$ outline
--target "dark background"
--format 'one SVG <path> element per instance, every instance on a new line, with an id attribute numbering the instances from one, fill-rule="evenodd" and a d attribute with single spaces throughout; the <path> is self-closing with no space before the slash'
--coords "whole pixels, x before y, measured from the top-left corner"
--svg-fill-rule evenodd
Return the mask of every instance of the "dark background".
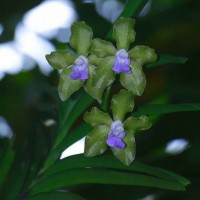
<path id="1" fill-rule="evenodd" d="M 148 45 L 156 50 L 157 54 L 166 54 L 187 57 L 188 61 L 184 64 L 178 65 L 167 65 L 145 70 L 147 78 L 147 86 L 143 96 L 138 98 L 136 103 L 137 107 L 150 101 L 155 101 L 159 103 L 200 103 L 200 37 L 200 2 L 193 0 L 153 0 L 149 13 L 143 17 L 135 17 L 136 21 L 135 29 L 137 34 L 134 45 L 139 44 Z M 97 185 L 72 188 L 72 190 L 77 191 L 81 194 L 89 199 L 128 199 L 140 199 L 150 194 L 156 195 L 156 199 L 196 200 L 200 199 L 200 176 L 199 172 L 200 166 L 200 112 L 183 112 L 181 113 L 174 113 L 159 117 L 150 131 L 143 133 L 136 137 L 137 147 L 137 160 L 141 161 L 176 172 L 190 179 L 191 183 L 185 192 L 174 192 L 162 190 L 139 187 L 115 186 L 107 186 Z M 45 119 L 50 118 L 56 118 L 55 104 L 50 94 L 49 90 L 56 91 L 59 76 L 56 71 L 51 72 L 48 76 L 42 74 L 37 66 L 33 69 L 28 71 L 24 71 L 14 75 L 6 75 L 0 82 L 0 115 L 4 117 L 8 122 L 14 133 L 15 137 L 14 150 L 19 153 L 19 157 L 23 161 L 22 149 L 26 149 L 26 153 L 31 155 L 31 145 L 34 145 L 37 131 L 37 142 L 42 138 L 46 138 L 46 143 L 44 146 L 44 157 L 48 149 L 48 145 L 53 141 L 50 137 L 46 135 L 46 129 L 40 126 Z M 4 27 L 4 31 L 0 37 L 0 43 L 4 43 L 13 39 L 16 26 L 26 12 L 43 1 L 32 0 L 26 1 L 3 0 L 0 6 L 0 21 Z M 93 3 L 86 3 L 77 0 L 73 2 L 78 15 L 79 19 L 85 21 L 93 28 L 95 37 L 104 37 L 112 25 L 102 17 L 97 14 Z M 189 141 L 189 147 L 183 153 L 176 155 L 165 154 L 164 150 L 166 143 L 177 138 L 183 138 Z M 55 40 L 50 40 L 59 49 L 64 49 L 67 45 L 59 43 Z M 1 139 L 1 149 L 7 143 L 6 139 Z M 150 197 L 143 200 L 151 200 Z"/>

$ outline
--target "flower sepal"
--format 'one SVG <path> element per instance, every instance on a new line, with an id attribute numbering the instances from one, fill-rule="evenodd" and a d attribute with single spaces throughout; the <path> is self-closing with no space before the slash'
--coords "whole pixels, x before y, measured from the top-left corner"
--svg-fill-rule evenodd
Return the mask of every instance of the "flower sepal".
<path id="1" fill-rule="evenodd" d="M 74 22 L 71 28 L 70 45 L 75 49 L 78 55 L 88 56 L 89 50 L 92 40 L 93 34 L 92 30 L 86 23 L 82 21 L 83 22 Z"/>
<path id="2" fill-rule="evenodd" d="M 124 138 L 123 139 L 123 140 L 126 145 L 126 147 L 124 148 L 111 148 L 112 151 L 114 156 L 119 160 L 125 165 L 129 166 L 133 161 L 135 159 L 136 151 L 136 147 L 135 138 L 133 134 L 128 131 L 126 131 L 126 134 Z"/>
<path id="3" fill-rule="evenodd" d="M 149 120 L 149 118 L 147 116 L 143 115 L 139 117 L 132 117 L 132 116 L 126 119 L 124 123 L 124 128 L 132 133 L 134 133 L 134 134 L 138 132 L 139 131 L 143 130 L 147 130 L 147 129 L 151 128 L 152 124 Z"/>
<path id="4" fill-rule="evenodd" d="M 49 64 L 55 69 L 64 69 L 73 64 L 75 60 L 75 56 L 69 51 L 65 50 L 60 50 L 52 52 L 51 53 L 45 56 Z"/>
<path id="5" fill-rule="evenodd" d="M 112 43 L 105 40 L 103 40 L 99 38 L 96 38 L 92 40 L 92 43 L 90 49 L 90 53 L 95 55 L 100 58 L 102 58 L 110 56 L 114 56 L 117 50 L 116 49 Z"/>
<path id="6" fill-rule="evenodd" d="M 146 78 L 144 73 L 142 69 L 142 65 L 138 62 L 134 61 L 132 61 L 130 66 L 131 68 L 132 73 L 130 74 L 120 73 L 120 79 L 121 85 L 129 91 L 131 91 L 134 95 L 141 96 L 146 86 Z"/>
<path id="7" fill-rule="evenodd" d="M 114 23 L 113 30 L 113 38 L 115 39 L 117 47 L 117 49 L 123 49 L 128 50 L 130 44 L 134 42 L 135 41 L 135 37 L 136 33 L 134 29 L 135 21 L 134 19 L 130 18 L 121 17 Z"/>
<path id="8" fill-rule="evenodd" d="M 78 79 L 79 80 L 71 80 L 70 77 L 71 72 L 72 74 L 72 69 L 71 67 L 69 68 L 63 69 L 60 75 L 60 78 L 58 88 L 58 92 L 60 97 L 62 101 L 66 101 L 72 94 L 81 88 L 84 84 L 84 82 L 83 81 Z"/>
<path id="9" fill-rule="evenodd" d="M 124 120 L 126 113 L 131 112 L 133 111 L 134 105 L 134 96 L 132 92 L 122 89 L 120 92 L 113 96 L 111 103 L 111 107 L 113 115 L 113 119 L 115 120 L 119 120 L 124 121 Z"/>
<path id="10" fill-rule="evenodd" d="M 109 131 L 109 126 L 105 125 L 102 125 L 94 127 L 92 131 L 86 136 L 85 141 L 84 155 L 88 157 L 91 157 L 99 155 L 103 153 L 107 148 L 106 140 L 108 131 Z"/>
<path id="11" fill-rule="evenodd" d="M 156 55 L 155 50 L 147 46 L 141 45 L 137 45 L 139 46 L 136 46 L 129 51 L 129 56 L 130 56 L 132 60 L 134 60 L 138 62 L 142 65 L 147 63 L 154 62 L 157 60 L 157 53 Z"/>
<path id="12" fill-rule="evenodd" d="M 83 117 L 84 120 L 93 127 L 101 125 L 109 125 L 109 127 L 112 122 L 112 120 L 109 114 L 107 113 L 105 113 L 101 111 L 96 107 L 93 107 L 90 113 L 88 112 L 85 113 Z"/>

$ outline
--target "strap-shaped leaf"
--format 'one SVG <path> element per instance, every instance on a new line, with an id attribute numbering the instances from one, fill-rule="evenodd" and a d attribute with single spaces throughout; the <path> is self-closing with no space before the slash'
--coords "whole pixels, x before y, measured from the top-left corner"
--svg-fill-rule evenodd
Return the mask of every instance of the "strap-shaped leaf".
<path id="1" fill-rule="evenodd" d="M 117 48 L 119 49 L 123 49 L 128 50 L 129 46 L 133 41 L 134 43 L 136 32 L 135 34 L 134 28 L 135 20 L 130 18 L 128 18 L 120 17 L 115 23 L 113 27 L 113 37 L 116 41 Z"/>
<path id="2" fill-rule="evenodd" d="M 96 55 L 98 57 L 102 58 L 108 56 L 114 56 L 117 50 L 116 49 L 111 42 L 106 41 L 99 38 L 95 38 L 97 39 L 93 39 L 90 49 L 90 53 Z"/>
<path id="3" fill-rule="evenodd" d="M 133 185 L 142 186 L 166 189 L 171 190 L 176 190 L 181 191 L 185 190 L 185 186 L 177 182 L 170 181 L 168 180 L 162 179 L 152 176 L 130 172 L 115 171 L 106 169 L 73 169 L 71 170 L 65 170 L 52 176 L 48 178 L 43 180 L 35 185 L 30 191 L 31 194 L 35 194 L 50 191 L 61 189 L 70 186 L 81 184 L 93 184 L 97 183 L 102 184 L 128 185 Z"/>
<path id="4" fill-rule="evenodd" d="M 158 115 L 170 113 L 179 112 L 195 111 L 199 111 L 200 109 L 200 104 L 196 103 L 186 103 L 182 104 L 159 104 L 145 105 L 138 108 L 137 111 L 132 113 L 133 116 L 148 115 Z"/>
<path id="5" fill-rule="evenodd" d="M 113 119 L 116 121 L 117 120 L 123 121 L 126 114 L 126 113 L 131 112 L 133 111 L 134 105 L 134 96 L 132 92 L 122 89 L 119 93 L 113 96 L 111 103 L 111 107 L 113 115 Z"/>
<path id="6" fill-rule="evenodd" d="M 59 95 L 62 101 L 64 101 L 68 99 L 71 95 L 83 86 L 84 82 L 81 80 L 71 80 L 70 77 L 70 73 L 72 72 L 71 68 L 69 68 L 62 70 L 62 71 L 60 75 L 60 78 L 58 88 Z"/>
<path id="7" fill-rule="evenodd" d="M 134 135 L 128 131 L 126 131 L 126 135 L 123 139 L 124 143 L 125 141 L 126 147 L 124 149 L 112 148 L 111 149 L 115 157 L 118 159 L 124 164 L 128 166 L 129 165 L 132 163 L 135 157 L 136 151 L 136 147 Z"/>
<path id="8" fill-rule="evenodd" d="M 102 154 L 107 148 L 106 140 L 107 138 L 110 127 L 105 125 L 101 125 L 101 126 L 96 127 L 86 136 L 85 140 L 85 144 L 84 155 L 90 157 Z"/>
<path id="9" fill-rule="evenodd" d="M 11 145 L 9 144 L 7 148 L 5 148 L 4 153 L 5 154 L 1 157 L 0 164 L 0 174 L 1 172 L 0 181 L 0 185 L 2 185 L 2 184 L 6 178 L 13 163 L 15 155 L 15 152 L 13 150 Z"/>
<path id="10" fill-rule="evenodd" d="M 95 99 L 101 99 L 104 89 L 111 84 L 115 79 L 115 75 L 111 68 L 112 68 L 114 60 L 114 57 L 108 57 L 106 58 L 101 60 L 98 67 L 95 71 L 95 72 L 88 81 L 93 81 L 90 83 L 87 82 L 87 84 L 91 84 L 97 91 L 95 91 L 99 93 L 99 94 L 98 98 Z"/>
<path id="11" fill-rule="evenodd" d="M 109 125 L 109 127 L 112 122 L 112 120 L 109 114 L 107 113 L 105 113 L 101 111 L 96 107 L 93 107 L 90 113 L 88 112 L 85 113 L 83 118 L 84 118 L 85 121 L 93 127 L 101 125 L 108 125 Z"/>
<path id="12" fill-rule="evenodd" d="M 145 74 L 143 72 L 141 64 L 140 64 L 137 62 L 132 61 L 130 66 L 132 71 L 132 73 L 130 74 L 120 73 L 120 81 L 123 87 L 130 91 L 132 91 L 134 95 L 141 96 L 144 90 L 146 85 L 146 81 Z"/>
<path id="13" fill-rule="evenodd" d="M 70 52 L 65 50 L 58 50 L 60 51 L 51 52 L 51 54 L 47 55 L 46 54 L 46 58 L 48 62 L 53 68 L 58 69 L 63 69 L 73 64 L 75 60 L 75 56 Z"/>
<path id="14" fill-rule="evenodd" d="M 156 67 L 161 65 L 172 64 L 182 64 L 186 63 L 188 59 L 185 57 L 180 57 L 169 55 L 168 55 L 163 54 L 159 55 L 157 60 L 156 61 L 156 62 L 146 64 L 145 67 L 147 68 L 151 68 Z"/>
<path id="15" fill-rule="evenodd" d="M 55 192 L 41 193 L 34 195 L 26 197 L 25 200 L 84 200 L 86 199 L 82 197 L 77 194 L 73 193 L 71 193 L 62 191 L 60 192 Z"/>
<path id="16" fill-rule="evenodd" d="M 144 130 L 148 129 L 152 126 L 151 122 L 148 121 L 148 117 L 144 115 L 142 116 L 141 116 L 137 118 L 133 117 L 129 117 L 129 118 L 125 120 L 124 125 L 125 130 L 127 130 L 133 133 L 134 133 L 140 130 Z"/>
<path id="17" fill-rule="evenodd" d="M 161 179 L 168 180 L 173 182 L 177 182 L 185 186 L 189 184 L 190 182 L 189 180 L 179 175 L 174 173 L 157 167 L 153 167 L 136 161 L 129 166 L 125 166 L 125 165 L 121 163 L 111 155 L 107 154 L 104 154 L 100 156 L 96 157 L 91 157 L 93 158 L 83 156 L 83 154 L 78 154 L 80 155 L 74 155 L 63 159 L 54 164 L 50 169 L 45 172 L 44 176 L 42 176 L 42 179 L 46 179 L 46 178 L 56 174 L 65 170 L 90 167 L 93 168 L 103 168 L 127 172 L 127 171 L 132 172 L 138 173 L 142 173 L 147 175 L 156 177 Z"/>
<path id="18" fill-rule="evenodd" d="M 71 27 L 70 45 L 75 49 L 78 55 L 82 55 L 87 56 L 89 52 L 89 47 L 90 47 L 93 35 L 92 29 L 84 22 L 75 22 Z"/>
<path id="19" fill-rule="evenodd" d="M 156 53 L 155 53 L 154 49 L 151 48 L 147 46 L 139 45 L 137 46 L 136 46 L 129 51 L 129 55 L 131 59 L 136 61 L 140 63 L 141 65 L 152 62 L 156 61 L 157 57 Z"/>

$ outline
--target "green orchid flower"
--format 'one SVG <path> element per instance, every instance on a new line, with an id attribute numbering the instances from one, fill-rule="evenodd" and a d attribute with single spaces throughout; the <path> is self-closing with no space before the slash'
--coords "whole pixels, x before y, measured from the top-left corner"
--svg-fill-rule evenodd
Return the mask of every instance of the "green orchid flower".
<path id="1" fill-rule="evenodd" d="M 97 108 L 93 107 L 90 113 L 86 112 L 84 115 L 84 120 L 93 127 L 93 130 L 86 136 L 85 141 L 85 148 L 84 152 L 85 156 L 92 157 L 104 153 L 108 146 L 110 147 L 115 157 L 121 161 L 124 165 L 130 165 L 133 161 L 135 157 L 136 147 L 134 133 L 140 130 L 144 130 L 150 128 L 152 124 L 148 120 L 148 116 L 142 116 L 138 118 L 130 117 L 125 120 L 125 115 L 129 112 L 133 112 L 134 104 L 133 100 L 134 96 L 132 92 L 122 89 L 119 93 L 113 96 L 111 103 L 111 107 L 113 118 L 111 118 L 109 114 L 101 111 Z"/>
<path id="2" fill-rule="evenodd" d="M 116 42 L 117 50 L 112 43 L 98 38 L 93 40 L 90 49 L 90 53 L 93 54 L 99 58 L 101 58 L 98 69 L 97 69 L 95 74 L 92 78 L 92 83 L 95 87 L 101 91 L 98 98 L 102 98 L 101 97 L 105 88 L 112 83 L 115 79 L 115 74 L 120 74 L 120 81 L 122 86 L 135 95 L 141 96 L 143 92 L 146 85 L 146 79 L 142 69 L 142 65 L 150 62 L 154 62 L 157 58 L 157 56 L 154 51 L 154 50 L 149 47 L 141 45 L 136 46 L 129 50 L 130 44 L 134 42 L 136 34 L 134 30 L 135 19 L 121 17 L 114 23 L 113 30 L 113 37 Z"/>
<path id="3" fill-rule="evenodd" d="M 75 22 L 71 27 L 71 34 L 69 42 L 72 48 L 76 50 L 76 55 L 71 52 L 72 51 L 66 50 L 52 52 L 48 55 L 45 56 L 50 65 L 56 69 L 61 69 L 60 78 L 58 88 L 59 95 L 62 101 L 67 100 L 71 95 L 82 87 L 84 87 L 85 91 L 93 97 L 96 98 L 99 92 L 96 88 L 92 87 L 92 83 L 90 78 L 91 78 L 93 74 L 96 67 L 95 62 L 97 65 L 97 59 L 95 59 L 95 56 L 89 56 L 89 49 L 92 41 L 93 33 L 91 28 L 84 22 Z"/>

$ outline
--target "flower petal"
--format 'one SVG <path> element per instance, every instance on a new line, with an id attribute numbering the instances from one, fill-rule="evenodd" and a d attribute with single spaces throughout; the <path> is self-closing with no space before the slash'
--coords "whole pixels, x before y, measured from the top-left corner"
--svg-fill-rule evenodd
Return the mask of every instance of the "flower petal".
<path id="1" fill-rule="evenodd" d="M 96 56 L 101 58 L 109 56 L 114 56 L 117 50 L 116 49 L 111 42 L 106 41 L 98 38 L 94 39 L 93 38 L 92 43 L 90 49 L 90 53 L 96 55 Z"/>
<path id="2" fill-rule="evenodd" d="M 120 81 L 123 87 L 130 91 L 135 95 L 141 96 L 144 90 L 146 85 L 146 81 L 145 74 L 143 72 L 141 64 L 137 62 L 132 61 L 130 66 L 131 68 L 132 73 L 130 74 L 128 74 L 120 73 Z"/>
<path id="3" fill-rule="evenodd" d="M 101 89 L 102 88 L 97 88 L 94 86 L 93 86 L 92 82 L 93 84 L 93 77 L 95 76 L 96 72 L 95 72 L 97 67 L 93 65 L 90 65 L 88 66 L 89 70 L 89 77 L 91 78 L 87 79 L 85 86 L 84 87 L 84 88 L 87 93 L 95 99 L 98 100 L 99 103 L 101 103 L 101 100 L 104 88 L 103 90 L 103 88 Z"/>
<path id="4" fill-rule="evenodd" d="M 114 58 L 112 57 L 108 57 L 106 58 L 101 60 L 98 67 L 94 72 L 93 74 L 88 81 L 90 82 L 86 84 L 87 87 L 87 84 L 91 84 L 90 87 L 95 88 L 96 91 L 91 92 L 95 94 L 92 96 L 96 99 L 98 99 L 100 102 L 101 99 L 105 88 L 111 84 L 115 79 L 115 75 L 111 68 L 112 68 Z M 97 96 L 95 96 L 96 93 Z"/>
<path id="5" fill-rule="evenodd" d="M 101 58 L 99 58 L 95 55 L 92 54 L 88 56 L 88 60 L 90 64 L 97 66 L 98 66 L 100 61 L 101 61 Z"/>
<path id="6" fill-rule="evenodd" d="M 84 22 L 75 22 L 71 27 L 70 45 L 75 49 L 78 55 L 88 56 L 89 48 L 91 44 L 93 35 L 92 29 Z"/>
<path id="7" fill-rule="evenodd" d="M 134 43 L 136 32 L 135 34 L 134 28 L 135 20 L 130 18 L 127 18 L 121 17 L 114 23 L 113 30 L 113 37 L 116 41 L 117 48 L 119 49 L 123 49 L 128 50 L 129 46 L 133 41 Z"/>
<path id="8" fill-rule="evenodd" d="M 126 165 L 130 165 L 133 161 L 135 157 L 136 152 L 136 148 L 135 139 L 133 134 L 127 131 L 126 130 L 126 135 L 123 139 L 123 140 L 126 145 L 127 146 L 123 149 L 115 148 L 111 148 L 112 151 L 115 157 L 119 160 L 124 164 Z"/>
<path id="9" fill-rule="evenodd" d="M 84 155 L 90 157 L 102 154 L 107 148 L 107 146 L 106 141 L 109 129 L 109 126 L 102 125 L 102 126 L 95 127 L 86 137 L 85 140 L 85 144 Z"/>
<path id="10" fill-rule="evenodd" d="M 124 149 L 126 145 L 125 144 L 121 138 L 114 136 L 110 136 L 106 141 L 107 145 L 111 147 L 120 149 Z"/>
<path id="11" fill-rule="evenodd" d="M 48 62 L 53 68 L 58 69 L 63 69 L 73 64 L 75 60 L 75 56 L 70 52 L 65 50 L 58 50 L 60 51 L 51 52 L 51 54 L 47 55 L 46 54 L 46 58 Z"/>
<path id="12" fill-rule="evenodd" d="M 88 112 L 85 113 L 83 118 L 84 118 L 85 121 L 93 127 L 101 125 L 108 125 L 109 125 L 109 127 L 112 122 L 112 120 L 109 114 L 107 113 L 105 113 L 101 111 L 96 107 L 93 107 L 90 113 Z"/>
<path id="13" fill-rule="evenodd" d="M 129 118 L 125 120 L 124 124 L 124 128 L 129 131 L 133 133 L 134 133 L 141 130 L 145 130 L 151 128 L 152 124 L 152 123 L 148 121 L 148 117 L 144 115 L 141 116 L 137 118 L 133 117 L 129 117 Z"/>
<path id="14" fill-rule="evenodd" d="M 147 63 L 156 61 L 157 57 L 157 56 L 154 50 L 147 46 L 139 45 L 140 46 L 135 46 L 134 48 L 129 51 L 129 55 L 131 58 L 133 60 L 138 62 L 142 65 Z"/>
<path id="15" fill-rule="evenodd" d="M 60 75 L 60 78 L 58 88 L 59 95 L 62 101 L 64 101 L 68 99 L 71 95 L 83 86 L 84 82 L 80 80 L 72 80 L 70 79 L 70 75 L 72 71 L 72 69 L 70 68 L 69 68 L 62 70 L 62 71 Z"/>
<path id="16" fill-rule="evenodd" d="M 133 96 L 132 92 L 122 89 L 119 93 L 113 96 L 111 103 L 111 107 L 113 115 L 113 117 L 114 121 L 118 120 L 123 121 L 125 116 L 127 112 L 131 112 L 133 110 L 134 106 L 134 94 Z"/>

